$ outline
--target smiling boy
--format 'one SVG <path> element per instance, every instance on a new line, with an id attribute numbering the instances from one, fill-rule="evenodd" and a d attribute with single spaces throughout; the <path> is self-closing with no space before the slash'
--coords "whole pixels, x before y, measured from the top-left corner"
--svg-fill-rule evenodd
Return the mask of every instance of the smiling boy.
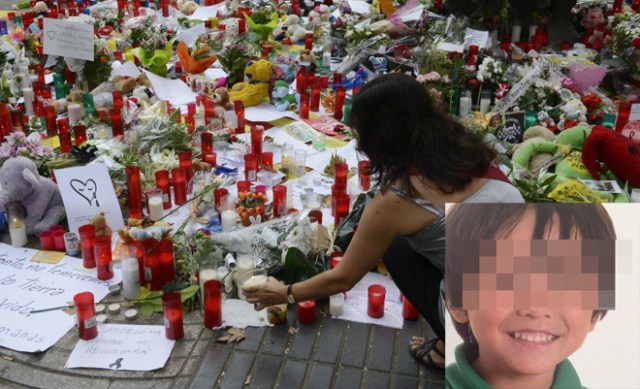
<path id="1" fill-rule="evenodd" d="M 465 342 L 455 350 L 456 362 L 446 367 L 446 388 L 460 388 L 578 389 L 583 388 L 577 373 L 567 358 L 580 348 L 587 335 L 608 310 L 614 307 L 615 273 L 615 233 L 610 217 L 601 205 L 591 204 L 460 204 L 447 214 L 447 245 L 445 278 L 448 308 L 457 331 Z"/>

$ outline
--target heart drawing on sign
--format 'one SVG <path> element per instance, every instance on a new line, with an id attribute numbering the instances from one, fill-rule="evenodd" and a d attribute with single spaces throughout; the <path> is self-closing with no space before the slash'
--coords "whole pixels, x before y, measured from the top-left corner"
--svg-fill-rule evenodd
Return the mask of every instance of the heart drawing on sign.
<path id="1" fill-rule="evenodd" d="M 95 200 L 95 205 L 99 208 L 99 203 L 96 196 L 97 192 L 97 183 L 92 179 L 88 179 L 85 183 L 77 179 L 73 179 L 69 182 L 72 189 L 86 200 L 88 201 L 89 205 L 93 205 L 93 200 Z"/>
<path id="2" fill-rule="evenodd" d="M 49 37 L 52 41 L 55 38 L 56 34 L 56 32 L 54 31 L 47 31 L 48 38 Z"/>

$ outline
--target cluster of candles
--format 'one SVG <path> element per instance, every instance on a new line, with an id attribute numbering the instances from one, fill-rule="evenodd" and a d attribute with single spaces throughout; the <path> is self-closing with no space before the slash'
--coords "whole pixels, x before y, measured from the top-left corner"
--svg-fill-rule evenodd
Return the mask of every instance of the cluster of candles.
<path id="1" fill-rule="evenodd" d="M 350 197 L 347 192 L 348 166 L 347 162 L 338 162 L 334 164 L 334 184 L 331 188 L 332 208 L 332 214 L 334 218 L 334 225 L 337 226 L 342 218 L 348 215 L 350 206 Z"/>
<path id="2" fill-rule="evenodd" d="M 325 76 L 319 77 L 314 75 L 312 71 L 308 70 L 306 66 L 301 66 L 296 76 L 296 89 L 300 96 L 299 112 L 302 119 L 309 119 L 309 111 L 318 112 L 320 109 L 321 90 L 329 87 L 329 77 Z M 348 125 L 351 104 L 351 100 L 346 98 L 346 88 L 340 85 L 342 80 L 342 76 L 339 72 L 333 73 L 333 86 L 335 90 L 335 102 L 333 115 L 337 120 L 341 120 Z M 358 89 L 356 86 L 352 91 L 352 98 L 357 93 Z M 305 39 L 305 45 L 309 44 L 309 39 Z M 311 36 L 311 45 L 313 36 Z"/>

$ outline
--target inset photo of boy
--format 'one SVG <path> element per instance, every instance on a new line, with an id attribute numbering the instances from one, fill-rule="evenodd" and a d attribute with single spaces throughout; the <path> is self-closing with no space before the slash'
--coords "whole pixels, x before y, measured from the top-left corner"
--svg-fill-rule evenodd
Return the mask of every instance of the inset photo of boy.
<path id="1" fill-rule="evenodd" d="M 465 389 L 525 389 L 640 388 L 640 383 L 640 243 L 640 204 L 480 204 L 464 203 L 447 206 L 444 305 L 446 309 L 446 388 Z"/>

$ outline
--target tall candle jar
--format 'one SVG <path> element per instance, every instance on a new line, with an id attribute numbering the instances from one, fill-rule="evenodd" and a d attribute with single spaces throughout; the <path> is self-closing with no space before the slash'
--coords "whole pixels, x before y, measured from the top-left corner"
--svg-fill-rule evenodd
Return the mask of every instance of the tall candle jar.
<path id="1" fill-rule="evenodd" d="M 123 287 L 124 299 L 131 300 L 137 298 L 140 292 L 140 280 L 139 273 L 138 262 L 137 258 L 129 257 L 125 257 L 121 259 L 122 273 Z"/>
<path id="2" fill-rule="evenodd" d="M 26 245 L 28 240 L 27 237 L 25 220 L 23 207 L 21 203 L 13 202 L 15 203 L 11 203 L 7 206 L 8 222 L 11 240 L 11 245 L 15 247 L 22 247 Z"/>
<path id="3" fill-rule="evenodd" d="M 74 303 L 76 311 L 77 322 L 78 324 L 79 338 L 83 340 L 90 340 L 94 338 L 98 335 L 94 299 L 92 292 L 83 292 L 75 295 L 74 298 Z"/>
<path id="4" fill-rule="evenodd" d="M 112 270 L 113 263 L 112 263 L 111 240 L 111 236 L 101 236 L 95 238 L 94 249 L 94 257 L 96 262 L 97 272 L 97 278 L 100 280 L 108 280 L 113 278 L 114 274 Z"/>
<path id="5" fill-rule="evenodd" d="M 146 192 L 147 208 L 147 212 L 151 220 L 156 221 L 160 220 L 163 216 L 164 206 L 163 195 L 163 191 L 159 188 L 152 188 Z"/>
<path id="6" fill-rule="evenodd" d="M 78 230 L 83 260 L 83 266 L 86 268 L 92 268 L 96 267 L 96 263 L 94 254 L 95 232 L 95 226 L 91 224 L 85 224 L 87 225 L 80 226 Z"/>
<path id="7" fill-rule="evenodd" d="M 126 178 L 128 193 L 129 217 L 137 219 L 143 219 L 142 206 L 141 184 L 140 171 L 140 166 L 127 166 L 125 170 L 126 174 Z"/>
<path id="8" fill-rule="evenodd" d="M 181 294 L 174 292 L 165 293 L 162 297 L 165 332 L 166 337 L 171 340 L 176 340 L 180 339 L 184 336 L 183 319 L 183 315 L 181 303 Z"/>

